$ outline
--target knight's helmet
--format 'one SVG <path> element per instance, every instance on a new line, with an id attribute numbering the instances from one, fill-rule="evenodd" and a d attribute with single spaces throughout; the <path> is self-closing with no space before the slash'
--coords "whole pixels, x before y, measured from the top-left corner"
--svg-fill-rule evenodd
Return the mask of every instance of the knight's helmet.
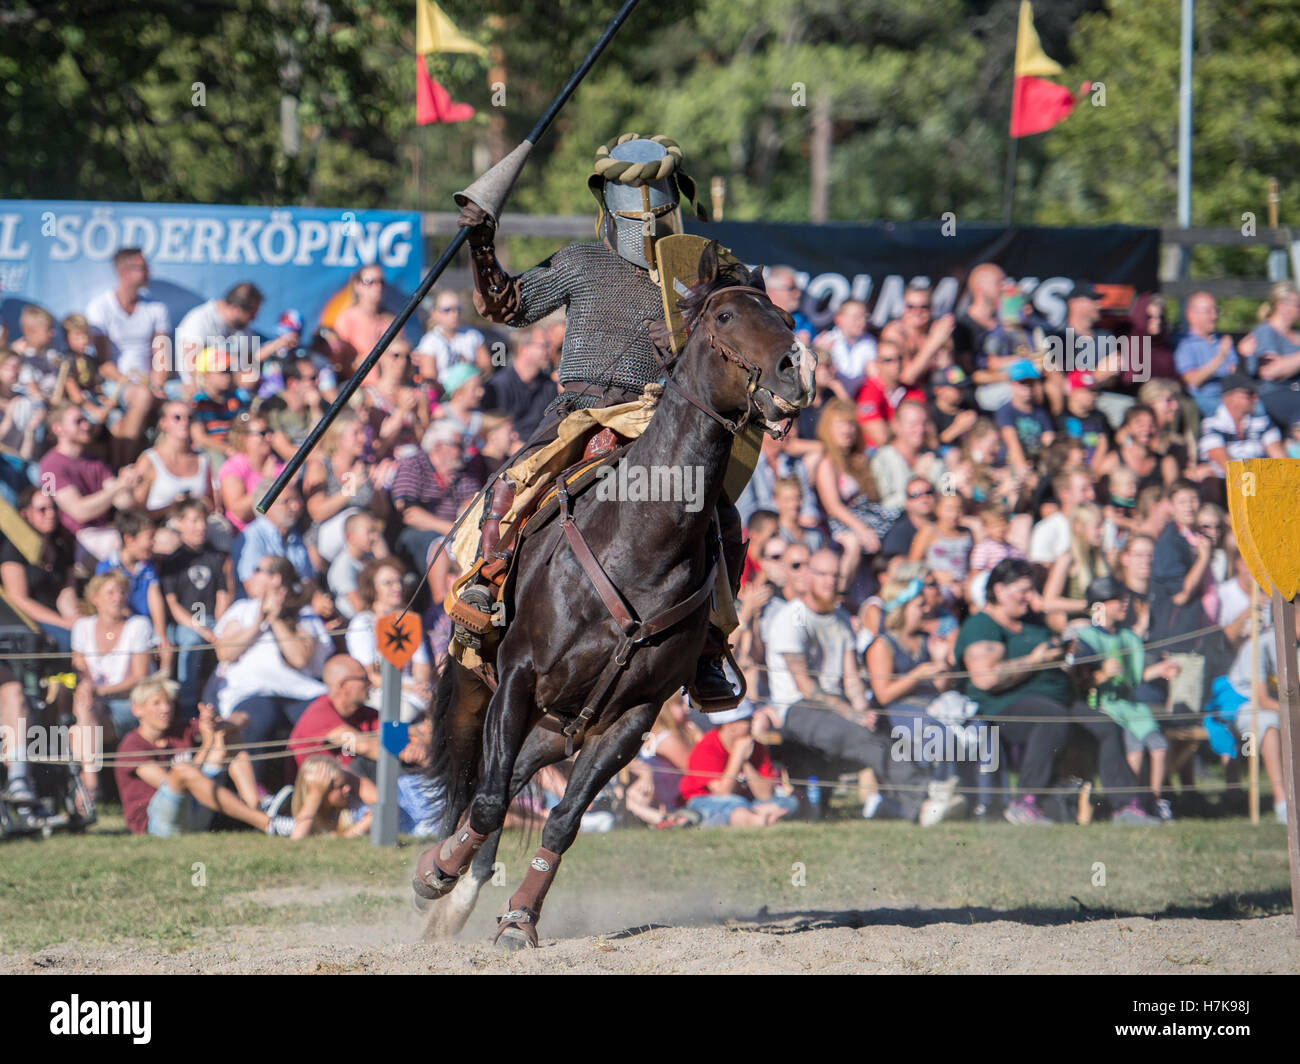
<path id="1" fill-rule="evenodd" d="M 681 170 L 682 152 L 677 143 L 664 136 L 643 137 L 630 132 L 599 148 L 588 184 L 600 207 L 597 229 L 621 257 L 643 268 L 652 268 L 655 262 L 654 244 L 660 237 L 682 232 L 679 202 L 684 199 L 693 204 L 699 218 L 708 221 L 707 213 L 696 199 L 696 183 Z"/>

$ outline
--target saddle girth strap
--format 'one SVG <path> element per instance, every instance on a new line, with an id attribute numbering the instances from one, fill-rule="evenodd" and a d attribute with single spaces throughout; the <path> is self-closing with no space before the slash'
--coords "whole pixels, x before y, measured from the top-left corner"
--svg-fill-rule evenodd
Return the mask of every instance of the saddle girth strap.
<path id="1" fill-rule="evenodd" d="M 556 483 L 561 529 L 573 552 L 622 634 L 613 656 L 598 678 L 586 702 L 576 718 L 564 726 L 563 733 L 566 737 L 566 756 L 572 755 L 576 739 L 580 739 L 622 670 L 629 662 L 632 654 L 643 642 L 673 627 L 691 615 L 706 601 L 713 590 L 719 563 L 717 551 L 702 585 L 686 599 L 643 622 L 637 620 L 634 612 L 605 572 L 574 521 L 570 512 L 571 500 L 562 477 Z"/>

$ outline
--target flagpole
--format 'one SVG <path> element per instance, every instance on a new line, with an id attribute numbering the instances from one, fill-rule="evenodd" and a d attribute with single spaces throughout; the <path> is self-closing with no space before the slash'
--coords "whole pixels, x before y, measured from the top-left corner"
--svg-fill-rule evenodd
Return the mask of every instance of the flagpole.
<path id="1" fill-rule="evenodd" d="M 393 340 L 398 334 L 467 240 L 470 227 L 462 225 L 396 318 L 391 323 L 349 380 L 340 389 L 335 399 L 281 472 L 271 487 L 255 507 L 257 513 L 264 514 L 298 473 L 306 459 Z M 525 142 L 514 150 L 520 154 L 520 164 L 528 149 L 541 137 L 634 9 L 640 0 L 626 0 L 586 56 L 536 123 Z M 508 184 L 501 193 L 502 197 L 508 192 Z"/>
<path id="2" fill-rule="evenodd" d="M 1019 138 L 1012 136 L 1009 141 L 1003 199 L 1004 213 L 1004 225 L 1010 226 L 1012 224 L 1013 212 L 1017 147 Z"/>

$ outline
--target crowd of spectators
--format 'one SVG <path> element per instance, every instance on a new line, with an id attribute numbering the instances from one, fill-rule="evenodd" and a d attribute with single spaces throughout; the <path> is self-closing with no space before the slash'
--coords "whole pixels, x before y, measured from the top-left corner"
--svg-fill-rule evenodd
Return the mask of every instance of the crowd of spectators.
<path id="1" fill-rule="evenodd" d="M 1106 350 L 1099 291 L 1076 281 L 1063 327 L 1053 330 L 993 263 L 972 269 L 957 313 L 932 317 L 929 286 L 909 285 L 900 317 L 873 331 L 865 304 L 845 299 L 824 331 L 812 328 L 794 271 L 770 268 L 767 287 L 818 356 L 816 398 L 783 440 L 765 438 L 754 477 L 738 502 L 750 542 L 733 641 L 751 696 L 736 712 L 710 721 L 674 698 L 615 790 L 627 816 L 642 823 L 763 825 L 820 807 L 816 787 L 787 787 L 782 780 L 863 773 L 863 815 L 932 822 L 962 810 L 1030 824 L 1060 818 L 1050 800 L 1070 778 L 1098 776 L 1118 819 L 1151 824 L 1173 816 L 1166 775 L 1178 775 L 1190 795 L 1205 751 L 1233 767 L 1251 682 L 1249 581 L 1224 513 L 1228 460 L 1300 453 L 1300 290 L 1277 284 L 1254 330 L 1239 340 L 1217 330 L 1215 299 L 1202 292 L 1187 299 L 1181 331 L 1168 324 L 1162 299 L 1145 297 L 1109 325 L 1146 356 L 1141 364 L 1063 365 L 1060 340 Z M 380 674 L 375 619 L 416 597 L 426 636 L 402 676 L 404 830 L 436 831 L 439 792 L 422 775 L 434 743 L 428 708 L 451 634 L 441 601 L 457 572 L 444 557 L 421 588 L 430 553 L 493 471 L 529 436 L 554 396 L 564 321 L 551 319 L 499 339 L 467 324 L 460 295 L 436 290 L 419 344 L 395 339 L 294 481 L 263 516 L 253 508 L 389 322 L 378 265 L 355 272 L 352 305 L 308 336 L 298 312 L 283 307 L 273 340 L 248 334 L 264 298 L 247 282 L 193 309 L 175 326 L 148 293 L 149 266 L 138 248 L 115 255 L 116 284 L 58 323 L 36 304 L 22 310 L 18 335 L 0 337 L 0 621 L 37 627 L 49 647 L 69 655 L 76 682 L 68 709 L 80 724 L 100 725 L 120 752 L 116 785 L 132 830 L 165 834 L 214 815 L 281 835 L 364 832 L 373 795 Z M 1261 753 L 1276 795 L 1281 791 L 1275 697 L 1263 703 Z M 531 806 L 520 815 L 540 819 L 564 788 L 561 769 Z M 292 738 L 291 757 L 248 757 L 249 745 Z M 0 663 L 0 711 L 10 706 L 18 662 Z M 6 765 L 10 797 L 24 788 L 23 765 Z M 96 794 L 101 783 L 88 758 L 82 780 Z M 1020 773 L 1011 799 L 1003 760 Z M 1273 644 L 1264 605 L 1262 645 Z"/>

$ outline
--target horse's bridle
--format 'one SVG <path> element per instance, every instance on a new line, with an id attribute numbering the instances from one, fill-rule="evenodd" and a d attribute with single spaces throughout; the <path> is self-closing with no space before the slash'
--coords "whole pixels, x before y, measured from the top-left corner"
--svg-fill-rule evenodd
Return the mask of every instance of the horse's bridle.
<path id="1" fill-rule="evenodd" d="M 665 371 L 666 383 L 694 406 L 723 426 L 732 435 L 739 433 L 750 420 L 754 406 L 753 396 L 758 390 L 766 391 L 775 404 L 776 397 L 767 388 L 759 389 L 758 382 L 763 370 L 738 351 L 721 340 L 711 326 L 705 325 L 706 336 L 713 351 L 746 371 L 748 377 L 746 392 L 749 399 L 743 417 L 737 422 L 727 418 L 693 395 L 676 382 L 669 371 L 672 365 L 656 352 L 661 366 Z M 789 314 L 775 305 L 764 291 L 751 285 L 727 285 L 710 292 L 693 318 L 696 323 L 704 320 L 714 300 L 720 295 L 735 291 L 743 291 L 760 297 L 776 308 L 793 331 L 794 323 Z M 784 438 L 791 430 L 795 414 L 783 419 L 785 428 L 774 427 L 764 418 L 763 431 L 777 440 Z M 687 326 L 687 338 L 694 331 L 693 327 Z"/>

